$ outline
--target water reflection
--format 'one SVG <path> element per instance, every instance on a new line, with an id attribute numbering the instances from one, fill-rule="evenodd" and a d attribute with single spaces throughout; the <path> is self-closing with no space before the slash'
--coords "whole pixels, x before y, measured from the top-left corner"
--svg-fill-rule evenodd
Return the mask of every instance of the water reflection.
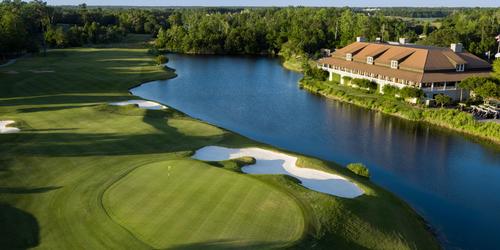
<path id="1" fill-rule="evenodd" d="M 424 216 L 440 234 L 447 248 L 459 247 L 466 249 L 494 249 L 500 242 L 496 233 L 500 231 L 500 168 L 500 156 L 498 149 L 486 147 L 458 134 L 421 123 L 410 122 L 347 104 L 326 99 L 298 89 L 297 82 L 301 75 L 282 69 L 278 60 L 259 58 L 170 55 L 170 66 L 176 69 L 179 77 L 171 80 L 151 82 L 133 90 L 134 94 L 161 102 L 178 109 L 190 115 L 239 133 L 254 139 L 280 147 L 344 164 L 352 162 L 362 162 L 369 166 L 373 175 L 372 180 L 402 197 Z"/>

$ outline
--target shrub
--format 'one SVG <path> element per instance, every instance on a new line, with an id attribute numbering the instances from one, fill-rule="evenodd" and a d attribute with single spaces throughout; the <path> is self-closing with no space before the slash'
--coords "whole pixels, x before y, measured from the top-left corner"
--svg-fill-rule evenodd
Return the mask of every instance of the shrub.
<path id="1" fill-rule="evenodd" d="M 403 87 L 399 92 L 401 97 L 406 98 L 419 98 L 424 96 L 424 92 L 420 89 L 411 87 Z"/>
<path id="2" fill-rule="evenodd" d="M 354 173 L 360 176 L 362 176 L 368 178 L 370 177 L 369 169 L 363 164 L 361 163 L 351 163 L 347 165 L 347 168 Z"/>
<path id="3" fill-rule="evenodd" d="M 332 73 L 332 82 L 335 82 L 333 83 L 339 84 L 340 82 L 340 75 L 335 73 Z"/>
<path id="4" fill-rule="evenodd" d="M 304 76 L 307 78 L 313 79 L 321 81 L 325 81 L 328 77 L 328 72 L 321 69 L 317 67 L 311 67 L 311 66 L 308 61 L 304 61 L 302 64 L 302 68 L 304 73 Z"/>
<path id="5" fill-rule="evenodd" d="M 168 58 L 164 55 L 160 55 L 156 57 L 156 63 L 159 65 L 163 65 L 167 63 L 168 62 Z"/>
<path id="6" fill-rule="evenodd" d="M 386 95 L 393 97 L 399 94 L 400 89 L 394 86 L 388 85 L 384 85 L 382 89 L 382 90 L 385 96 Z"/>
<path id="7" fill-rule="evenodd" d="M 366 88 L 372 90 L 377 89 L 377 84 L 369 80 L 365 79 L 357 79 L 359 78 L 352 80 L 352 84 L 356 85 L 361 88 Z"/>
<path id="8" fill-rule="evenodd" d="M 452 98 L 446 95 L 442 94 L 439 94 L 434 97 L 436 104 L 440 104 L 442 108 L 443 107 L 446 105 L 448 105 L 452 102 Z"/>
<path id="9" fill-rule="evenodd" d="M 343 76 L 342 79 L 344 82 L 344 84 L 350 84 L 352 79 L 351 77 L 347 76 Z"/>

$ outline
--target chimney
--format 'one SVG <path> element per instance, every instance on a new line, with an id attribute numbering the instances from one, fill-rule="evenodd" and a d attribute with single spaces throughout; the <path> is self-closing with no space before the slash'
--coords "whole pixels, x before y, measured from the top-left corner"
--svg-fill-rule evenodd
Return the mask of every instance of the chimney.
<path id="1" fill-rule="evenodd" d="M 356 42 L 366 42 L 366 38 L 359 36 L 360 37 L 356 37 Z"/>
<path id="2" fill-rule="evenodd" d="M 402 37 L 400 38 L 399 39 L 399 43 L 403 45 L 408 43 L 408 39 L 403 37 Z"/>
<path id="3" fill-rule="evenodd" d="M 450 45 L 450 49 L 455 52 L 458 53 L 464 52 L 463 51 L 463 47 L 462 43 L 453 43 Z"/>

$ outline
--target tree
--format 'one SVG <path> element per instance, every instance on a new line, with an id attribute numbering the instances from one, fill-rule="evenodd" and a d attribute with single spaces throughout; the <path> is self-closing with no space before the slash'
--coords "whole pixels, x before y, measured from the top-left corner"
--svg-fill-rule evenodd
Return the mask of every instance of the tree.
<path id="1" fill-rule="evenodd" d="M 393 97 L 398 94 L 399 94 L 399 88 L 387 84 L 383 86 L 382 90 L 384 94 L 384 95 L 388 95 L 392 97 Z"/>
<path id="2" fill-rule="evenodd" d="M 164 55 L 159 55 L 156 57 L 156 61 L 158 65 L 163 65 L 167 63 L 168 62 L 168 58 Z"/>
<path id="3" fill-rule="evenodd" d="M 474 89 L 474 92 L 475 94 L 484 98 L 488 98 L 492 97 L 496 98 L 500 97 L 500 88 L 499 84 L 494 82 L 490 80 L 490 81 L 485 82 L 484 84 Z"/>
<path id="4" fill-rule="evenodd" d="M 488 78 L 486 77 L 482 77 L 472 76 L 461 81 L 458 86 L 461 88 L 471 91 L 474 91 L 477 87 L 481 86 L 488 81 Z"/>
<path id="5" fill-rule="evenodd" d="M 452 98 L 446 95 L 442 94 L 439 94 L 434 97 L 436 104 L 440 104 L 442 108 L 446 105 L 449 105 L 451 103 L 452 99 Z"/>
<path id="6" fill-rule="evenodd" d="M 469 77 L 459 83 L 459 87 L 474 92 L 474 94 L 483 98 L 496 97 L 500 97 L 500 79 L 492 77 Z"/>
<path id="7" fill-rule="evenodd" d="M 492 75 L 496 78 L 500 80 L 500 59 L 496 59 L 493 64 L 493 73 Z"/>
<path id="8" fill-rule="evenodd" d="M 309 78 L 321 81 L 325 81 L 328 77 L 328 73 L 325 71 L 319 68 L 314 66 L 313 67 L 307 62 L 309 61 L 304 61 L 302 64 L 302 69 L 304 73 L 304 76 Z"/>

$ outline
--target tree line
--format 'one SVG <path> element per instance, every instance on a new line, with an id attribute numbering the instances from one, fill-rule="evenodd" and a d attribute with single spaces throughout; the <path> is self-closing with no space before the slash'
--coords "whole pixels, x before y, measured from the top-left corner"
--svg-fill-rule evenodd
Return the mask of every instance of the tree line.
<path id="1" fill-rule="evenodd" d="M 500 8 L 448 9 L 424 10 L 409 8 L 382 9 L 371 13 L 348 8 L 322 8 L 288 7 L 280 8 L 246 9 L 239 12 L 220 13 L 216 12 L 209 13 L 202 9 L 177 10 L 168 17 L 168 28 L 161 28 L 157 37 L 157 46 L 172 51 L 184 53 L 257 54 L 274 54 L 281 52 L 284 56 L 303 53 L 313 57 L 322 48 L 338 48 L 353 42 L 357 36 L 362 36 L 373 42 L 378 37 L 383 41 L 397 41 L 399 37 L 404 37 L 415 43 L 447 47 L 452 43 L 462 42 L 467 50 L 484 58 L 488 50 L 492 56 L 496 51 L 495 36 L 500 33 Z M 413 9 L 417 13 L 433 13 L 444 18 L 434 21 L 420 20 L 387 16 L 387 14 L 408 16 Z"/>
<path id="2" fill-rule="evenodd" d="M 269 8 L 247 9 L 234 13 L 208 13 L 203 10 L 177 10 L 168 17 L 168 29 L 159 29 L 156 46 L 172 51 L 186 53 L 251 54 L 276 54 L 280 52 L 286 57 L 287 55 L 305 53 L 309 55 L 317 54 L 321 48 L 332 48 L 344 46 L 352 42 L 358 36 L 363 36 L 371 40 L 380 37 L 383 41 L 395 40 L 399 37 L 417 38 L 417 34 L 423 30 L 423 25 L 406 20 L 387 17 L 381 14 L 369 15 L 346 8 L 323 8 L 289 7 L 285 8 Z"/>
<path id="3" fill-rule="evenodd" d="M 37 52 L 48 47 L 72 47 L 93 44 L 119 42 L 129 33 L 151 34 L 153 38 L 161 27 L 168 28 L 167 19 L 172 10 L 157 10 L 101 8 L 90 8 L 83 4 L 73 8 L 48 6 L 45 2 L 38 0 L 27 2 L 19 0 L 5 0 L 0 3 L 0 59 L 28 52 Z"/>
<path id="4" fill-rule="evenodd" d="M 101 43 L 118 42 L 129 33 L 149 34 L 156 39 L 157 49 L 183 53 L 237 54 L 280 54 L 285 57 L 297 56 L 310 57 L 317 57 L 321 48 L 336 48 L 344 46 L 354 41 L 357 36 L 362 36 L 373 42 L 378 37 L 383 41 L 395 41 L 400 37 L 406 37 L 412 42 L 431 45 L 446 46 L 453 42 L 462 42 L 468 51 L 484 57 L 486 51 L 496 52 L 495 36 L 500 33 L 500 8 L 453 9 L 449 8 L 384 8 L 367 11 L 357 8 L 323 8 L 309 7 L 261 8 L 111 8 L 88 7 L 84 4 L 74 7 L 60 7 L 48 6 L 45 2 L 38 0 L 29 2 L 5 0 L 0 3 L 0 56 L 4 57 L 26 52 L 35 52 L 48 47 L 67 47 Z M 433 23 L 423 20 L 397 17 L 443 17 Z"/>

